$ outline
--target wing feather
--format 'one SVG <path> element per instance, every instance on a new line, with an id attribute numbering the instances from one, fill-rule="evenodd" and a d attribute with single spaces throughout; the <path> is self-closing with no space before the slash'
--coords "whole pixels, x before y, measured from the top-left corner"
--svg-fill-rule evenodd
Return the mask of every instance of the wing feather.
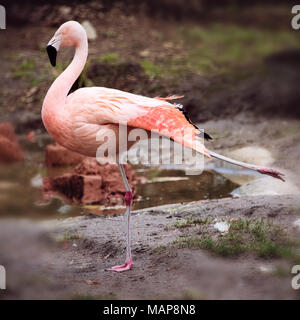
<path id="1" fill-rule="evenodd" d="M 164 100 L 137 95 L 114 89 L 99 87 L 93 87 L 89 88 L 82 88 L 77 90 L 68 96 L 67 101 L 67 105 L 74 110 L 76 107 L 76 121 L 87 121 L 90 123 L 105 124 L 109 123 L 122 124 L 155 132 L 168 137 L 186 146 L 194 149 L 208 156 L 209 155 L 203 143 L 199 144 L 200 142 L 196 135 L 200 133 L 186 118 L 182 112 L 172 104 Z M 197 140 L 197 147 L 193 146 Z"/>

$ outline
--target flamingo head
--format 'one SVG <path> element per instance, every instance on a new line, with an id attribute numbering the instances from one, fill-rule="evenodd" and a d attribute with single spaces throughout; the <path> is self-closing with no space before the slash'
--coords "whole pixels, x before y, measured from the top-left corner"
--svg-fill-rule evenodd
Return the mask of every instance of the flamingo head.
<path id="1" fill-rule="evenodd" d="M 68 47 L 73 46 L 77 47 L 82 41 L 87 39 L 86 33 L 85 29 L 81 25 L 81 24 L 75 21 L 68 21 L 60 26 L 53 36 L 49 42 L 47 46 L 47 51 L 51 65 L 56 67 L 56 59 L 58 50 L 62 47 Z"/>

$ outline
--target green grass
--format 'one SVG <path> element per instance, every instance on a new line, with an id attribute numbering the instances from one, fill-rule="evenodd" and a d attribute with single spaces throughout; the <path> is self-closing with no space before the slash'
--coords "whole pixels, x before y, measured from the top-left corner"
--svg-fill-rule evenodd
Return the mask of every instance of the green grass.
<path id="1" fill-rule="evenodd" d="M 239 74 L 245 72 L 238 66 L 256 64 L 260 62 L 267 56 L 281 50 L 300 47 L 299 34 L 286 30 L 274 31 L 227 24 L 214 24 L 207 26 L 182 25 L 178 28 L 179 38 L 184 42 L 184 51 L 181 57 L 169 56 L 154 62 L 147 60 L 143 61 L 142 65 L 147 76 L 166 78 L 183 76 L 187 73 L 192 72 L 200 72 L 206 74 L 222 74 L 232 72 L 232 68 L 237 68 Z"/>
<path id="2" fill-rule="evenodd" d="M 202 219 L 198 218 L 196 219 L 188 219 L 182 222 L 175 222 L 174 225 L 175 228 L 179 228 L 179 229 L 197 225 L 200 224 L 206 224 L 210 222 L 211 220 L 208 218 Z"/>
<path id="3" fill-rule="evenodd" d="M 298 215 L 300 215 L 300 207 L 296 207 L 292 208 L 292 211 Z"/>
<path id="4" fill-rule="evenodd" d="M 290 48 L 300 48 L 299 35 L 289 30 L 283 31 L 277 31 L 251 28 L 236 25 L 220 24 L 211 24 L 213 25 L 203 27 L 197 26 L 183 26 L 179 27 L 179 31 L 185 42 L 186 53 L 185 62 L 188 68 L 192 70 L 204 72 L 222 72 L 236 64 L 244 63 L 257 62 L 268 55 L 283 49 Z"/>
<path id="5" fill-rule="evenodd" d="M 291 135 L 295 135 L 300 133 L 300 124 L 294 124 L 296 125 L 292 125 L 285 127 L 279 128 L 278 131 L 277 129 L 273 135 L 274 138 L 282 138 Z"/>
<path id="6" fill-rule="evenodd" d="M 284 278 L 285 277 L 290 277 L 291 273 L 291 269 L 287 267 L 280 266 L 276 266 L 272 273 L 274 274 L 272 275 L 276 275 L 275 276 Z"/>
<path id="7" fill-rule="evenodd" d="M 68 232 L 66 233 L 65 233 L 63 237 L 63 241 L 72 241 L 81 239 L 81 236 L 79 234 L 75 233 Z"/>
<path id="8" fill-rule="evenodd" d="M 47 79 L 49 78 L 43 77 L 36 77 L 38 78 L 33 78 L 29 81 L 28 85 L 29 83 L 29 87 L 35 87 L 39 86 L 43 83 L 49 80 Z"/>
<path id="9" fill-rule="evenodd" d="M 141 61 L 141 65 L 144 70 L 145 74 L 152 78 L 178 78 L 190 73 L 200 72 L 206 74 L 224 74 L 236 69 L 239 77 L 244 74 L 244 70 L 239 67 L 242 65 L 256 65 L 263 60 L 266 56 L 284 49 L 296 48 L 300 47 L 299 34 L 286 30 L 274 31 L 227 24 L 213 24 L 204 26 L 182 25 L 178 28 L 179 40 L 185 44 L 183 46 L 184 50 L 178 55 L 168 55 L 159 59 L 152 58 L 146 59 Z"/>
<path id="10" fill-rule="evenodd" d="M 288 30 L 277 30 L 277 31 L 226 24 L 213 24 L 204 26 L 188 25 L 182 25 L 178 27 L 178 38 L 176 41 L 183 43 L 183 50 L 178 51 L 178 54 L 166 55 L 159 58 L 153 56 L 146 59 L 141 59 L 140 64 L 148 78 L 174 79 L 178 79 L 188 73 L 200 72 L 206 74 L 223 74 L 237 70 L 236 74 L 240 77 L 245 71 L 239 67 L 242 65 L 256 65 L 263 60 L 266 56 L 284 49 L 296 48 L 300 48 L 299 34 Z M 100 57 L 97 61 L 115 64 L 120 61 L 119 55 L 115 52 L 111 52 Z"/>
<path id="11" fill-rule="evenodd" d="M 294 261 L 300 261 L 300 258 L 295 249 L 296 242 L 290 240 L 283 230 L 279 226 L 271 224 L 263 220 L 252 221 L 245 219 L 239 219 L 236 221 L 232 222 L 228 233 L 224 235 L 218 234 L 217 236 L 213 236 L 204 231 L 200 237 L 187 237 L 177 240 L 176 243 L 180 248 L 200 248 L 208 250 L 213 253 L 225 257 L 236 257 L 243 253 L 252 253 L 259 257 L 266 258 L 283 258 Z"/>
<path id="12" fill-rule="evenodd" d="M 154 63 L 154 62 L 147 60 L 143 60 L 141 63 L 141 67 L 143 68 L 144 72 L 147 76 L 151 78 L 155 78 L 161 76 L 163 73 L 163 67 L 159 65 Z"/>
<path id="13" fill-rule="evenodd" d="M 92 85 L 91 81 L 88 79 L 87 75 L 87 71 L 90 61 L 91 60 L 87 60 L 87 61 L 78 79 L 78 86 L 79 88 L 83 87 L 87 87 Z"/>
<path id="14" fill-rule="evenodd" d="M 33 76 L 33 70 L 35 69 L 36 65 L 34 60 L 29 58 L 27 58 L 23 60 L 18 64 L 14 65 L 12 68 L 12 77 L 16 79 L 20 79 L 24 78 L 31 79 Z"/>
<path id="15" fill-rule="evenodd" d="M 181 299 L 186 300 L 203 300 L 209 298 L 206 295 L 199 292 L 194 289 L 185 289 L 182 294 L 182 295 Z"/>
<path id="16" fill-rule="evenodd" d="M 57 61 L 56 63 L 56 67 L 50 70 L 55 70 L 59 73 L 63 72 L 66 69 L 68 65 L 68 63 L 66 62 Z"/>
<path id="17" fill-rule="evenodd" d="M 98 61 L 101 62 L 111 64 L 116 64 L 120 62 L 121 62 L 121 58 L 120 57 L 117 53 L 113 52 L 109 53 L 103 55 L 98 58 Z"/>
<path id="18" fill-rule="evenodd" d="M 108 38 L 113 38 L 117 37 L 118 33 L 117 35 L 117 32 L 110 28 L 107 29 L 103 31 L 103 35 Z"/>
<path id="19" fill-rule="evenodd" d="M 152 252 L 154 254 L 159 254 L 157 255 L 165 253 L 167 251 L 167 247 L 162 245 L 160 246 L 159 246 L 153 249 Z"/>

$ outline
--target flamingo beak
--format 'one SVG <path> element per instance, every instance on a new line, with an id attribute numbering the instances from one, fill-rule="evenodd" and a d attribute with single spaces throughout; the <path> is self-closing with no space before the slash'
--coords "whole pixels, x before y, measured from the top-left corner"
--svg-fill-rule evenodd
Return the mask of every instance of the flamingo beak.
<path id="1" fill-rule="evenodd" d="M 57 53 L 60 47 L 61 42 L 61 38 L 62 38 L 61 34 L 55 34 L 54 36 L 49 42 L 46 49 L 48 54 L 48 55 L 51 65 L 55 67 L 56 65 L 56 61 Z"/>
<path id="2" fill-rule="evenodd" d="M 57 51 L 55 47 L 51 45 L 48 45 L 46 49 L 48 54 L 49 59 L 52 66 L 55 67 L 56 65 L 56 63 Z"/>

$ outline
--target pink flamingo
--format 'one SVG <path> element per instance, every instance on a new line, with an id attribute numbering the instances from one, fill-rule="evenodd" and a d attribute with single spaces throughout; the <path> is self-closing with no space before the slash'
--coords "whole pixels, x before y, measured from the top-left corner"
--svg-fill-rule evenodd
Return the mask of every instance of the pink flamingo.
<path id="1" fill-rule="evenodd" d="M 98 148 L 101 143 L 98 136 L 110 136 L 113 131 L 118 138 L 119 127 L 125 124 L 130 128 L 140 128 L 150 131 L 154 131 L 168 137 L 209 157 L 213 157 L 240 166 L 283 180 L 281 173 L 274 170 L 253 165 L 230 159 L 206 149 L 202 143 L 196 145 L 192 143 L 200 132 L 185 116 L 183 110 L 167 101 L 179 98 L 175 96 L 170 96 L 166 98 L 150 98 L 121 91 L 102 87 L 81 88 L 68 95 L 70 89 L 84 68 L 88 53 L 88 44 L 86 32 L 78 22 L 68 21 L 60 26 L 48 44 L 47 50 L 51 64 L 55 67 L 57 51 L 62 47 L 76 46 L 75 55 L 71 63 L 53 83 L 47 93 L 42 108 L 42 117 L 45 127 L 50 134 L 58 143 L 71 150 L 82 154 L 86 156 L 95 157 Z M 126 255 L 125 263 L 119 266 L 115 266 L 109 269 L 115 271 L 124 271 L 132 268 L 130 219 L 131 214 L 132 194 L 123 166 L 120 162 L 119 167 L 126 190 L 125 198 L 126 208 L 126 226 L 127 232 Z M 191 130 L 193 139 L 182 139 L 178 128 Z M 120 140 L 111 139 L 118 145 Z M 211 138 L 205 134 L 205 138 Z"/>

